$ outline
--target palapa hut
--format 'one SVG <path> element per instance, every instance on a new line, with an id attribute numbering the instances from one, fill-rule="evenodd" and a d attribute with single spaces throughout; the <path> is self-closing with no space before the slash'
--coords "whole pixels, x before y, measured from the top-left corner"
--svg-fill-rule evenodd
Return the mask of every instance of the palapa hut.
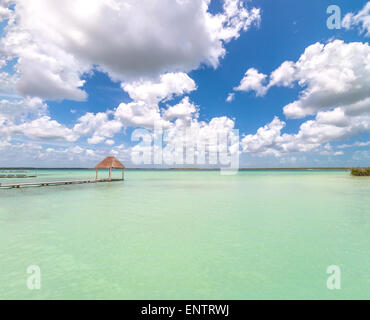
<path id="1" fill-rule="evenodd" d="M 96 166 L 96 181 L 98 178 L 98 169 L 109 169 L 109 179 L 111 182 L 112 178 L 112 174 L 111 176 L 112 170 L 113 169 L 122 169 L 122 180 L 124 180 L 124 172 L 125 166 L 113 156 L 110 156 L 106 158 L 97 165 Z"/>

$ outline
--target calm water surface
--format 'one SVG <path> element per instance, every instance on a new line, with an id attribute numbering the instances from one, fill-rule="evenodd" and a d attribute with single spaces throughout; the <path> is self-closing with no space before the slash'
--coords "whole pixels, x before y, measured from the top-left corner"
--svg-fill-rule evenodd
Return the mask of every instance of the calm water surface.
<path id="1" fill-rule="evenodd" d="M 235 176 L 221 176 L 217 171 L 126 171 L 126 181 L 96 184 L 0 190 L 0 298 L 61 299 L 95 298 L 108 299 L 246 299 L 324 298 L 335 299 L 351 298 L 370 299 L 370 177 L 352 177 L 345 171 L 245 171 Z M 96 172 L 87 170 L 41 170 L 38 180 L 94 178 Z M 328 265 L 339 265 L 342 273 L 342 290 L 328 290 L 326 286 Z M 41 270 L 41 290 L 29 290 L 26 286 L 28 265 L 38 265 Z M 7 179 L 0 179 L 0 183 L 5 183 Z"/>

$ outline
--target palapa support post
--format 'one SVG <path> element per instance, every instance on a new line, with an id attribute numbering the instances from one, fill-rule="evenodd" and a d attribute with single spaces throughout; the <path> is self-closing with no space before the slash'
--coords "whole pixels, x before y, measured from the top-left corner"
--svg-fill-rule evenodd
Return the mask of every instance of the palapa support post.
<path id="1" fill-rule="evenodd" d="M 111 172 L 112 168 L 109 168 L 109 179 L 111 182 L 112 178 Z"/>
<path id="2" fill-rule="evenodd" d="M 124 169 L 122 169 L 122 180 L 124 180 Z"/>
<path id="3" fill-rule="evenodd" d="M 95 180 L 98 180 L 98 168 L 96 168 L 96 176 Z"/>

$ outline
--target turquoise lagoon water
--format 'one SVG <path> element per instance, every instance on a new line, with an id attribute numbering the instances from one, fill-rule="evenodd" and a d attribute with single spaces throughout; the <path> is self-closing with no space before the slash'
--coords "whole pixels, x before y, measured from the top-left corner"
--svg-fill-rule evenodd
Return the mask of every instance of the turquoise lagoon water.
<path id="1" fill-rule="evenodd" d="M 126 182 L 0 190 L 0 299 L 7 299 L 221 299 L 336 299 L 370 299 L 370 177 L 351 177 L 347 171 L 243 171 L 234 176 L 222 176 L 216 171 L 133 171 L 126 171 Z M 94 178 L 96 172 L 87 170 L 40 170 L 38 180 Z M 328 290 L 326 284 L 328 275 L 325 271 L 330 264 L 341 268 L 341 290 Z M 26 285 L 28 275 L 26 271 L 29 265 L 38 265 L 41 271 L 41 290 L 29 290 Z"/>

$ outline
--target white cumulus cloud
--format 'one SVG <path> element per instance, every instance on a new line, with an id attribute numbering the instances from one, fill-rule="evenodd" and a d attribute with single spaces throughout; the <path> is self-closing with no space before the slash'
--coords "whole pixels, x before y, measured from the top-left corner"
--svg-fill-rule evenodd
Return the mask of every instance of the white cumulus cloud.
<path id="1" fill-rule="evenodd" d="M 266 93 L 267 89 L 264 85 L 267 76 L 265 74 L 259 73 L 255 68 L 251 68 L 246 71 L 245 75 L 241 81 L 239 86 L 234 88 L 234 90 L 239 91 L 255 91 L 257 96 L 262 96 Z"/>
<path id="2" fill-rule="evenodd" d="M 370 2 L 367 2 L 365 5 L 359 12 L 355 13 L 349 13 L 345 15 L 342 22 L 342 26 L 347 29 L 351 29 L 357 27 L 359 28 L 360 32 L 365 34 L 365 36 L 369 37 L 370 35 Z"/>
<path id="3" fill-rule="evenodd" d="M 84 81 L 82 76 L 96 69 L 108 73 L 113 80 L 127 82 L 145 78 L 151 78 L 167 72 L 187 72 L 205 64 L 217 67 L 221 58 L 226 54 L 224 43 L 236 38 L 254 24 L 258 24 L 260 20 L 260 10 L 255 8 L 247 9 L 241 0 L 225 0 L 222 13 L 213 14 L 208 11 L 210 0 L 184 0 L 180 1 L 166 0 L 64 0 L 62 10 L 59 0 L 14 0 L 15 6 L 12 11 L 5 7 L 8 2 L 3 2 L 4 16 L 12 15 L 0 44 L 3 55 L 19 59 L 16 66 L 19 77 L 17 88 L 23 95 L 36 96 L 46 99 L 61 99 L 84 100 L 88 97 L 83 89 Z"/>
<path id="4" fill-rule="evenodd" d="M 355 104 L 360 104 L 365 109 L 369 107 L 367 98 L 370 98 L 370 50 L 368 43 L 353 42 L 347 43 L 340 40 L 335 40 L 325 45 L 320 43 L 313 44 L 306 49 L 297 62 L 285 61 L 282 65 L 270 74 L 268 83 L 267 76 L 252 68 L 247 71 L 239 86 L 234 90 L 255 91 L 258 96 L 264 96 L 271 86 L 279 86 L 292 87 L 296 82 L 302 89 L 297 100 L 292 102 L 284 107 L 284 114 L 289 118 L 302 118 L 308 115 L 312 115 L 321 110 L 333 108 L 341 106 L 345 108 L 354 108 Z"/>

